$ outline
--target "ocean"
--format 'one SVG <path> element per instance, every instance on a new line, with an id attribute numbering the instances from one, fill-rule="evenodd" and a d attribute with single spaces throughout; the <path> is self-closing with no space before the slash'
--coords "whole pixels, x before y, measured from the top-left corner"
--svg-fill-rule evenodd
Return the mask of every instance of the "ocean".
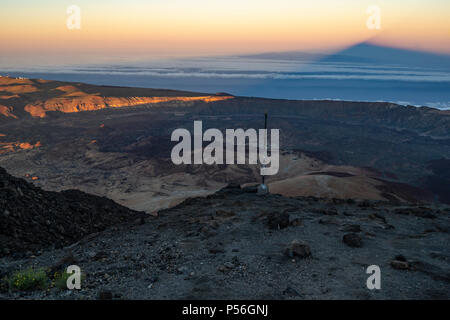
<path id="1" fill-rule="evenodd" d="M 132 60 L 122 59 L 115 62 L 83 63 L 41 64 L 18 66 L 9 65 L 7 59 L 0 60 L 0 75 L 6 75 L 88 83 L 92 84 L 159 88 L 185 90 L 209 93 L 224 92 L 240 96 L 286 99 L 373 101 L 387 101 L 405 105 L 426 106 L 442 109 L 450 109 L 450 68 L 438 66 L 405 65 L 389 63 L 376 63 L 362 59 L 328 59 L 297 56 L 283 56 L 268 55 L 207 57 Z"/>

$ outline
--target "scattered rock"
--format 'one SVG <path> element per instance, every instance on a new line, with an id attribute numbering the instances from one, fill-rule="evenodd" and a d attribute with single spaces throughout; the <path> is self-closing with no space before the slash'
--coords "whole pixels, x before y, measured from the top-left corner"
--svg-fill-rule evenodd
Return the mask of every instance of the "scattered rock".
<path id="1" fill-rule="evenodd" d="M 431 208 L 423 207 L 415 207 L 411 208 L 398 208 L 394 210 L 394 213 L 398 214 L 407 215 L 412 215 L 424 218 L 431 219 L 435 219 L 436 217 L 433 213 L 432 215 L 433 210 Z"/>
<path id="2" fill-rule="evenodd" d="M 289 214 L 288 214 L 284 212 L 282 213 L 270 213 L 267 218 L 266 223 L 270 229 L 281 229 L 285 228 L 289 226 Z"/>
<path id="3" fill-rule="evenodd" d="M 310 248 L 308 244 L 302 241 L 298 240 L 293 240 L 289 246 L 285 249 L 285 253 L 288 257 L 292 258 L 295 256 L 303 259 L 311 256 L 311 252 Z"/>
<path id="4" fill-rule="evenodd" d="M 223 272 L 227 272 L 233 269 L 234 268 L 234 264 L 230 262 L 227 262 L 222 265 L 221 264 L 218 268 L 218 271 Z"/>
<path id="5" fill-rule="evenodd" d="M 395 269 L 401 270 L 405 270 L 409 269 L 409 263 L 407 261 L 393 260 L 391 262 L 391 266 Z"/>
<path id="6" fill-rule="evenodd" d="M 228 270 L 224 265 L 221 265 L 216 269 L 221 272 L 226 272 Z"/>
<path id="7" fill-rule="evenodd" d="M 354 233 L 348 233 L 343 236 L 343 242 L 347 245 L 351 247 L 362 247 L 362 239 L 358 234 Z"/>
<path id="8" fill-rule="evenodd" d="M 373 220 L 380 220 L 382 223 L 387 224 L 387 222 L 386 218 L 382 215 L 378 213 L 372 213 L 374 214 L 369 214 L 368 217 Z"/>
<path id="9" fill-rule="evenodd" d="M 410 263 L 409 261 L 409 266 L 410 270 L 414 271 L 418 271 L 423 273 L 438 281 L 447 283 L 448 285 L 450 282 L 450 273 L 448 270 L 433 264 L 428 263 L 424 261 L 411 261 Z"/>
<path id="10" fill-rule="evenodd" d="M 109 256 L 108 255 L 105 251 L 100 251 L 96 253 L 95 253 L 93 257 L 93 260 L 97 261 L 105 259 Z"/>
<path id="11" fill-rule="evenodd" d="M 408 241 L 400 236 L 428 228 L 446 227 L 446 221 L 439 215 L 436 221 L 425 221 L 413 217 L 389 215 L 384 213 L 395 209 L 382 202 L 363 212 L 356 206 L 339 208 L 339 214 L 314 214 L 319 210 L 330 207 L 330 203 L 314 202 L 313 207 L 308 207 L 308 198 L 286 199 L 270 195 L 263 199 L 251 194 L 240 194 L 236 197 L 246 208 L 234 208 L 235 198 L 226 194 L 222 200 L 203 198 L 163 211 L 153 224 L 149 222 L 142 228 L 132 224 L 132 231 L 121 227 L 119 232 L 103 232 L 97 239 L 79 242 L 74 251 L 82 260 L 80 266 L 86 269 L 89 281 L 81 292 L 73 293 L 71 297 L 94 298 L 105 300 L 118 298 L 114 291 L 129 293 L 131 298 L 138 296 L 135 292 L 128 292 L 129 288 L 142 280 L 142 292 L 142 298 L 163 297 L 175 292 L 177 297 L 187 296 L 191 290 L 196 297 L 208 297 L 239 296 L 242 292 L 231 292 L 231 288 L 243 288 L 243 293 L 258 298 L 260 294 L 268 292 L 282 298 L 316 298 L 323 294 L 332 298 L 352 297 L 343 288 L 351 287 L 358 281 L 346 278 L 347 284 L 336 283 L 324 284 L 323 279 L 331 279 L 338 273 L 348 267 L 366 267 L 372 263 L 367 255 L 373 247 L 376 251 L 397 240 Z M 420 264 L 408 260 L 403 255 L 389 256 L 387 261 L 394 269 L 425 273 L 441 281 L 447 281 L 445 267 L 448 255 L 439 251 L 445 244 L 443 234 L 436 233 L 431 237 L 420 241 L 438 252 L 427 258 L 422 257 L 428 252 L 413 253 L 413 242 L 401 242 L 402 254 L 425 260 Z M 48 226 L 57 234 L 70 231 L 70 226 L 53 220 L 51 215 L 44 220 L 35 219 L 42 229 Z M 51 251 L 32 261 L 27 260 L 26 264 L 47 266 L 69 249 L 64 247 L 63 251 Z M 187 239 L 183 236 L 189 231 L 201 237 L 198 231 L 208 235 L 213 229 L 214 220 L 220 222 L 216 238 L 205 241 L 198 239 Z M 305 291 L 295 282 L 289 282 L 303 271 L 306 266 L 310 271 L 301 275 L 302 280 L 308 280 L 312 287 Z M 404 273 L 392 270 L 393 287 L 399 287 L 407 280 Z M 50 293 L 34 293 L 22 297 L 68 298 L 52 289 Z M 384 232 L 379 228 L 387 225 L 384 216 L 396 223 L 399 232 Z M 204 285 L 205 291 L 195 291 L 196 281 L 206 274 L 212 276 Z M 368 250 L 349 249 L 336 242 L 336 237 L 343 236 L 342 241 L 350 247 L 361 247 L 363 238 L 367 243 Z M 78 264 L 72 254 L 65 257 L 55 268 L 62 268 L 69 264 Z M 230 286 L 225 282 L 230 274 L 246 281 L 242 285 L 235 282 Z M 315 254 L 321 259 L 301 260 L 313 256 L 309 244 L 294 238 L 303 239 L 314 245 Z M 279 231 L 268 231 L 266 224 L 272 229 L 281 229 L 290 226 L 305 225 L 300 228 L 290 228 Z M 379 243 L 370 240 L 369 231 L 377 232 Z M 154 272 L 160 273 L 162 278 L 157 284 L 151 277 Z M 105 265 L 94 262 L 106 258 L 115 263 Z M 401 289 L 391 295 L 402 298 L 405 291 Z M 263 213 L 257 223 L 252 223 L 253 215 Z M 416 294 L 410 294 L 412 298 L 428 296 L 420 291 Z M 432 259 L 439 259 L 434 267 L 425 263 Z M 317 225 L 319 218 L 321 223 L 339 225 L 338 227 Z M 354 213 L 350 219 L 341 209 Z M 16 212 L 11 209 L 6 218 L 13 217 Z M 178 285 L 182 278 L 188 280 L 186 285 Z M 360 265 L 352 266 L 352 259 L 360 261 Z M 428 288 L 436 283 L 423 281 Z M 280 243 L 288 245 L 283 253 Z M 238 218 L 225 220 L 236 215 L 241 219 L 235 223 Z M 162 231 L 156 228 L 164 223 Z M 375 221 L 367 220 L 369 214 Z M 146 259 L 139 253 L 145 251 Z M 270 276 L 270 283 L 263 283 Z M 4 216 L 0 208 L 0 220 Z M 425 281 L 433 281 L 427 276 Z M 224 293 L 217 289 L 224 288 Z M 231 259 L 234 254 L 239 257 Z M 22 188 L 26 197 L 26 189 Z M 371 293 L 368 298 L 375 297 Z"/>
<path id="12" fill-rule="evenodd" d="M 223 253 L 226 251 L 222 248 L 224 247 L 219 246 L 215 246 L 210 248 L 209 249 L 208 251 L 213 254 L 222 253 Z"/>
<path id="13" fill-rule="evenodd" d="M 395 258 L 395 260 L 406 262 L 407 262 L 407 259 L 402 255 L 397 255 Z"/>

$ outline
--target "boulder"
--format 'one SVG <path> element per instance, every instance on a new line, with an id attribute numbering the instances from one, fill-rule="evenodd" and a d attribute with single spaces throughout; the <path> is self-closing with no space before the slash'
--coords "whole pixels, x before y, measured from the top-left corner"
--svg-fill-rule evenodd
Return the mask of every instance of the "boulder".
<path id="1" fill-rule="evenodd" d="M 293 240 L 290 244 L 285 250 L 285 254 L 289 257 L 291 258 L 296 257 L 303 259 L 311 256 L 311 252 L 310 248 L 308 244 L 300 240 Z"/>

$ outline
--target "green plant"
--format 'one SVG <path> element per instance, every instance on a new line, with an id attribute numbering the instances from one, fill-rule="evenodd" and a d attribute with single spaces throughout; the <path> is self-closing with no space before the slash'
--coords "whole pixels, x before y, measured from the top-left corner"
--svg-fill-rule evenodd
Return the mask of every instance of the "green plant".
<path id="1" fill-rule="evenodd" d="M 52 287 L 56 287 L 62 290 L 67 289 L 67 280 L 70 276 L 72 274 L 68 274 L 67 272 L 55 272 L 53 276 Z"/>
<path id="2" fill-rule="evenodd" d="M 24 270 L 15 271 L 10 278 L 8 278 L 9 287 L 13 289 L 19 290 L 28 291 L 39 289 L 46 289 L 49 284 L 49 279 L 44 269 L 40 268 L 41 269 L 34 269 L 31 267 Z"/>

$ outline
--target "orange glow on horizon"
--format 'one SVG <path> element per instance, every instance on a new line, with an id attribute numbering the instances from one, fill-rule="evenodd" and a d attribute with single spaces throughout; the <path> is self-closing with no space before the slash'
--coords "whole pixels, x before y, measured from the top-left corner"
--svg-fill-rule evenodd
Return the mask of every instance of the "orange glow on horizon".
<path id="1" fill-rule="evenodd" d="M 125 5 L 107 5 L 102 1 L 96 2 L 80 1 L 82 26 L 80 30 L 68 30 L 66 26 L 67 13 L 65 1 L 39 6 L 33 3 L 26 7 L 6 6 L 0 13 L 0 45 L 4 54 L 25 53 L 89 53 L 118 54 L 137 53 L 183 55 L 231 54 L 290 50 L 309 51 L 340 48 L 371 39 L 380 44 L 450 54 L 450 21 L 448 17 L 450 2 L 436 0 L 436 5 L 430 5 L 431 1 L 412 1 L 407 7 L 398 1 L 378 1 L 382 11 L 382 30 L 369 30 L 366 26 L 368 1 L 353 2 L 346 0 L 337 2 L 320 0 L 316 3 L 289 0 L 271 1 L 265 0 L 240 2 L 232 0 L 225 2 L 194 0 L 190 2 L 144 2 L 131 0 Z"/>

